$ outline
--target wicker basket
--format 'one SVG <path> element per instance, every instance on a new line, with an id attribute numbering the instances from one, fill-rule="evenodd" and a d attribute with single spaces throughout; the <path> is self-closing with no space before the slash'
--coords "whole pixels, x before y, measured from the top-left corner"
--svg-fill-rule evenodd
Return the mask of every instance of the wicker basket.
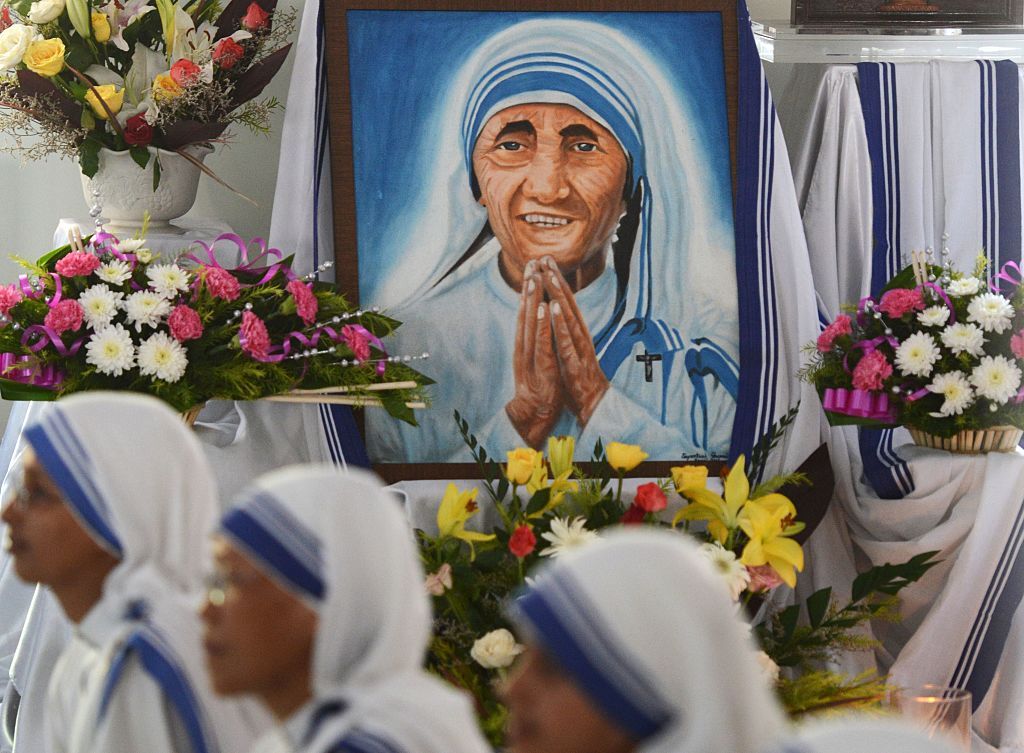
<path id="1" fill-rule="evenodd" d="M 1021 440 L 1024 430 L 1011 426 L 998 426 L 980 430 L 964 430 L 950 437 L 941 437 L 910 427 L 908 429 L 915 443 L 920 446 L 945 450 L 960 454 L 978 454 L 990 452 L 1011 452 L 1017 447 Z"/>
<path id="2" fill-rule="evenodd" d="M 205 406 L 205 403 L 201 403 L 196 405 L 181 414 L 183 420 L 187 427 L 193 428 L 196 421 L 199 415 Z"/>

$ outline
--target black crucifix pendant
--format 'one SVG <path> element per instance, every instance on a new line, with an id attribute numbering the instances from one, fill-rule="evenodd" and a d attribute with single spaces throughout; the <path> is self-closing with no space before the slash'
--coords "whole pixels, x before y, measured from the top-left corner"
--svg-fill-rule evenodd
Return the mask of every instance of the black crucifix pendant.
<path id="1" fill-rule="evenodd" d="M 645 379 L 648 383 L 653 381 L 653 364 L 662 360 L 662 354 L 649 354 L 645 348 L 644 354 L 635 356 L 637 362 L 643 362 L 645 366 Z"/>

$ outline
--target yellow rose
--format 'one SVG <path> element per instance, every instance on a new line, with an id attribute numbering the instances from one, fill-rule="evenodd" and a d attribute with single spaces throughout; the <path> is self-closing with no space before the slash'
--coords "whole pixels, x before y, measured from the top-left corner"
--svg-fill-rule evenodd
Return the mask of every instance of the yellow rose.
<path id="1" fill-rule="evenodd" d="M 506 478 L 513 483 L 521 485 L 529 482 L 533 476 L 534 470 L 543 464 L 543 457 L 540 452 L 526 447 L 521 447 L 507 453 L 508 462 L 505 471 Z"/>
<path id="2" fill-rule="evenodd" d="M 53 77 L 60 73 L 64 67 L 65 46 L 61 40 L 54 38 L 31 42 L 22 61 L 30 71 L 44 77 Z"/>
<path id="3" fill-rule="evenodd" d="M 575 439 L 571 436 L 562 436 L 548 438 L 548 454 L 551 467 L 552 476 L 558 477 L 572 469 L 575 446 Z"/>
<path id="4" fill-rule="evenodd" d="M 162 73 L 155 76 L 152 86 L 152 95 L 154 100 L 158 102 L 173 100 L 182 94 L 184 90 L 168 73 Z"/>
<path id="5" fill-rule="evenodd" d="M 86 94 L 86 100 L 97 117 L 103 120 L 108 119 L 108 114 L 101 104 L 100 99 L 105 103 L 112 113 L 116 115 L 121 109 L 123 105 L 124 93 L 124 89 L 119 89 L 114 85 L 108 84 L 106 85 L 95 86 L 95 93 L 91 88 Z M 99 97 L 95 94 L 98 93 Z"/>
<path id="6" fill-rule="evenodd" d="M 96 42 L 103 43 L 107 42 L 110 38 L 111 34 L 111 30 L 108 19 L 105 13 L 93 11 L 90 16 L 93 36 Z"/>
<path id="7" fill-rule="evenodd" d="M 617 442 L 611 442 L 605 449 L 608 462 L 616 471 L 625 472 L 631 471 L 649 456 L 637 445 L 629 445 Z"/>
<path id="8" fill-rule="evenodd" d="M 684 466 L 682 467 L 672 467 L 671 472 L 673 481 L 676 491 L 681 493 L 686 489 L 698 488 L 705 489 L 708 476 L 708 468 L 705 466 Z"/>

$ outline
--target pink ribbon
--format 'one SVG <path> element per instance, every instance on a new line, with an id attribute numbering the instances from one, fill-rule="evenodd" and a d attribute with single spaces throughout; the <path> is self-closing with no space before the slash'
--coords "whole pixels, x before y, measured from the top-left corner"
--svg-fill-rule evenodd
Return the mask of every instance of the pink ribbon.
<path id="1" fill-rule="evenodd" d="M 241 260 L 241 264 L 229 271 L 238 272 L 247 272 L 254 271 L 258 263 L 271 258 L 278 261 L 266 268 L 266 272 L 258 282 L 248 285 L 252 287 L 267 283 L 281 271 L 289 281 L 297 279 L 297 275 L 291 270 L 289 266 L 280 261 L 283 255 L 279 249 L 268 247 L 264 239 L 258 237 L 253 239 L 248 243 L 239 235 L 232 233 L 224 233 L 219 236 L 209 245 L 201 241 L 194 241 L 192 245 L 198 245 L 205 251 L 206 261 L 193 254 L 187 254 L 185 258 L 201 266 L 210 266 L 224 269 L 217 260 L 212 250 L 220 240 L 234 243 L 238 247 Z M 260 253 L 255 259 L 249 260 L 249 243 L 258 245 Z"/>
<path id="2" fill-rule="evenodd" d="M 887 393 L 857 389 L 849 390 L 841 388 L 826 388 L 822 401 L 825 410 L 834 413 L 889 423 L 894 423 L 897 417 L 895 408 L 890 403 Z"/>
<path id="3" fill-rule="evenodd" d="M 285 336 L 280 346 L 271 346 L 268 355 L 260 357 L 253 355 L 254 360 L 266 363 L 279 363 L 292 354 L 293 349 L 292 342 L 298 343 L 298 349 L 316 349 L 322 336 L 336 343 L 344 343 L 345 339 L 342 335 L 330 326 L 323 326 L 316 329 L 308 336 L 301 332 L 294 331 Z M 381 340 L 360 324 L 347 325 L 352 327 L 382 352 L 387 353 Z M 382 359 L 376 363 L 376 371 L 378 375 L 383 375 L 386 367 Z M 240 330 L 239 341 L 242 346 L 246 347 L 246 339 Z"/>
<path id="4" fill-rule="evenodd" d="M 1024 273 L 1017 262 L 1010 261 L 1005 263 L 999 272 L 990 279 L 989 286 L 991 292 L 996 293 L 1002 293 L 998 280 L 1003 280 L 1008 282 L 1015 287 L 1019 287 L 1024 281 Z M 1015 273 L 1016 277 L 1010 274 Z"/>
<path id="5" fill-rule="evenodd" d="M 34 353 L 38 352 L 51 343 L 62 357 L 74 357 L 87 339 L 83 337 L 73 342 L 71 346 L 65 346 L 61 337 L 56 331 L 49 327 L 37 324 L 26 328 L 22 337 L 22 344 L 27 347 Z"/>
<path id="6" fill-rule="evenodd" d="M 63 373 L 52 364 L 41 364 L 31 356 L 19 355 L 8 352 L 0 353 L 0 375 L 7 379 L 21 383 L 48 389 L 56 388 L 64 379 Z M 19 364 L 28 364 L 25 366 L 19 366 Z"/>
<path id="7" fill-rule="evenodd" d="M 939 298 L 944 302 L 950 312 L 950 317 L 949 324 L 956 324 L 956 314 L 954 305 L 943 289 L 938 285 L 932 282 L 926 282 L 921 286 L 922 290 L 926 288 L 931 290 L 936 293 Z"/>

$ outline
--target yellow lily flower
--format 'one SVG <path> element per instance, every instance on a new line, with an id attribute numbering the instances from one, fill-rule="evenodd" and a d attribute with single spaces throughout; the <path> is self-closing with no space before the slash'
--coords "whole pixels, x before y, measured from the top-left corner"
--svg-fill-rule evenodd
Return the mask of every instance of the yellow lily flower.
<path id="1" fill-rule="evenodd" d="M 511 482 L 520 485 L 527 484 L 533 476 L 535 470 L 543 466 L 543 455 L 538 451 L 525 447 L 520 447 L 507 453 L 507 463 L 505 469 L 506 478 Z"/>
<path id="2" fill-rule="evenodd" d="M 682 493 L 685 489 L 692 488 L 705 488 L 708 476 L 708 470 L 707 466 L 682 466 L 670 468 L 674 486 L 677 492 Z"/>
<path id="3" fill-rule="evenodd" d="M 460 492 L 454 484 L 449 483 L 437 512 L 437 522 L 439 534 L 439 538 L 454 537 L 469 543 L 472 551 L 474 542 L 487 541 L 494 539 L 494 535 L 465 530 L 465 524 L 479 509 L 475 501 L 478 490 L 473 489 Z"/>
<path id="4" fill-rule="evenodd" d="M 532 482 L 526 486 L 531 495 L 538 490 L 549 486 L 550 490 L 549 501 L 543 508 L 529 515 L 531 519 L 542 517 L 562 503 L 567 492 L 576 492 L 579 488 L 579 481 L 569 480 L 571 469 L 565 471 L 547 484 L 547 472 L 545 467 L 543 471 L 543 480 L 544 486 L 539 486 L 531 489 Z"/>
<path id="5" fill-rule="evenodd" d="M 681 520 L 708 520 L 708 530 L 717 541 L 724 544 L 728 538 L 729 532 L 739 527 L 739 516 L 740 512 L 749 499 L 750 485 L 745 473 L 745 458 L 741 455 L 730 470 L 724 485 L 724 497 L 713 493 L 705 488 L 687 487 L 680 490 L 681 494 L 692 500 L 691 504 L 679 511 L 673 519 L 673 527 Z"/>
<path id="6" fill-rule="evenodd" d="M 562 436 L 560 437 L 549 437 L 547 446 L 552 475 L 558 477 L 571 472 L 575 448 L 575 441 L 573 436 Z"/>
<path id="7" fill-rule="evenodd" d="M 771 497 L 781 497 L 785 504 L 773 499 L 769 505 L 762 504 L 760 499 L 748 503 L 740 516 L 739 525 L 749 538 L 741 557 L 742 564 L 753 567 L 768 564 L 788 586 L 794 587 L 796 583 L 796 572 L 804 569 L 804 554 L 799 544 L 786 536 L 787 520 L 792 518 L 796 511 L 791 502 L 780 495 L 767 495 L 764 499 Z"/>
<path id="8" fill-rule="evenodd" d="M 605 450 L 607 461 L 615 471 L 627 472 L 632 470 L 648 457 L 648 454 L 643 451 L 639 445 L 629 445 L 618 442 L 611 442 L 606 446 Z"/>
<path id="9" fill-rule="evenodd" d="M 526 490 L 530 496 L 543 489 L 547 488 L 548 484 L 548 470 L 546 465 L 542 464 L 533 468 L 530 478 L 526 483 Z"/>

